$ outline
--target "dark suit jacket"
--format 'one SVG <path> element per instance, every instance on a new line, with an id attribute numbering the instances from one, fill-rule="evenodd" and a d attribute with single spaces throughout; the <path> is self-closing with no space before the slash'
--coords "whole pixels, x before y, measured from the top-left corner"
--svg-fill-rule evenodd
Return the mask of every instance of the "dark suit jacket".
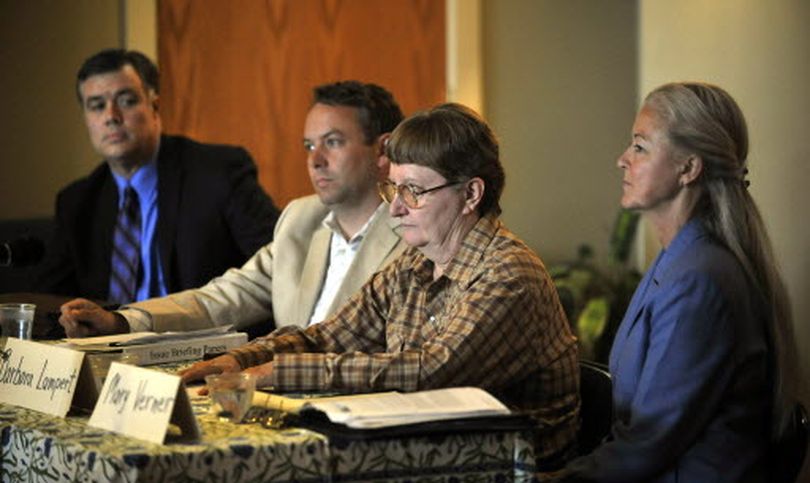
<path id="1" fill-rule="evenodd" d="M 257 183 L 257 170 L 248 153 L 243 148 L 201 144 L 184 137 L 163 135 L 161 139 L 157 162 L 158 174 L 158 216 L 156 236 L 165 283 L 169 293 L 201 286 L 230 267 L 242 265 L 255 251 L 272 240 L 274 226 L 279 213 L 272 201 Z M 112 237 L 117 211 L 118 194 L 113 176 L 105 161 L 87 177 L 74 182 L 57 195 L 54 235 L 48 247 L 35 287 L 36 291 L 103 300 L 107 298 L 111 263 Z"/>

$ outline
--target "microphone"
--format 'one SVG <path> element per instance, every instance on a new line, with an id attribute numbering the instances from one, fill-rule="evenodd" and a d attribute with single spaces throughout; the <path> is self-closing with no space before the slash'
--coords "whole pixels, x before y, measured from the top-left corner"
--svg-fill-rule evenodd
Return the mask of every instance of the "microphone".
<path id="1" fill-rule="evenodd" d="M 30 236 L 25 236 L 14 239 L 0 242 L 0 267 L 24 267 L 36 264 L 41 261 L 44 256 L 45 250 L 45 245 L 40 239 Z"/>

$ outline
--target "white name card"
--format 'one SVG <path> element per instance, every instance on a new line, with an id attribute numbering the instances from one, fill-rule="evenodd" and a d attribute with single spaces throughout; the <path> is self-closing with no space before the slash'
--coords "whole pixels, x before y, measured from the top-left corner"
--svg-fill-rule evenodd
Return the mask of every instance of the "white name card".
<path id="1" fill-rule="evenodd" d="M 88 424 L 100 428 L 159 444 L 163 443 L 170 421 L 178 425 L 184 437 L 194 440 L 199 438 L 199 430 L 192 412 L 185 388 L 178 376 L 129 365 L 113 362 L 110 368 Z"/>
<path id="2" fill-rule="evenodd" d="M 84 354 L 81 352 L 30 341 L 8 338 L 0 360 L 0 401 L 57 416 L 64 417 L 69 411 L 81 370 Z"/>

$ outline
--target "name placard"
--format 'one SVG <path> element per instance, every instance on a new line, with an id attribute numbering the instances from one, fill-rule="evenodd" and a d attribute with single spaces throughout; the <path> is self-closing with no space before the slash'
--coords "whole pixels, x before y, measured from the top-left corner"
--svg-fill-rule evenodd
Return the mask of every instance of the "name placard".
<path id="1" fill-rule="evenodd" d="M 81 370 L 84 354 L 81 352 L 30 341 L 8 338 L 0 360 L 0 401 L 57 416 L 64 417 L 69 411 Z"/>
<path id="2" fill-rule="evenodd" d="M 183 384 L 178 376 L 129 365 L 113 362 L 110 368 L 88 424 L 92 426 L 112 431 L 132 437 L 160 444 L 164 440 L 170 421 L 178 425 L 185 439 L 199 439 L 199 431 Z"/>

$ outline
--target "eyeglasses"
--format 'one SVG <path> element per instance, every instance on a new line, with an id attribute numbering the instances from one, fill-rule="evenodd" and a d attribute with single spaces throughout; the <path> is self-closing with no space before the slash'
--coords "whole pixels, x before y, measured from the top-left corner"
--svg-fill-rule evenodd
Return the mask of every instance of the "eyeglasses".
<path id="1" fill-rule="evenodd" d="M 398 185 L 388 179 L 386 181 L 378 183 L 378 188 L 380 195 L 386 203 L 391 204 L 397 195 L 408 208 L 415 209 L 420 208 L 420 197 L 425 194 L 445 188 L 463 183 L 462 181 L 452 182 L 447 183 L 434 187 L 426 189 L 420 189 L 408 184 Z"/>

